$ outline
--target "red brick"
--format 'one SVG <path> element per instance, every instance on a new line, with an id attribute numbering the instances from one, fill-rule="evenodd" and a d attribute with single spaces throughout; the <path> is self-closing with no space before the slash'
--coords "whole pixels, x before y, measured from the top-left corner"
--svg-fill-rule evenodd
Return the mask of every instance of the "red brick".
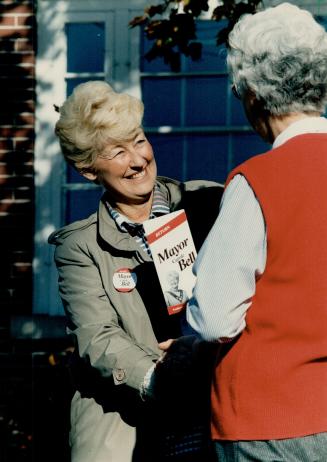
<path id="1" fill-rule="evenodd" d="M 13 142 L 12 140 L 4 139 L 0 139 L 0 151 L 12 151 L 13 149 Z"/>
<path id="2" fill-rule="evenodd" d="M 14 174 L 14 169 L 13 165 L 11 165 L 7 163 L 5 164 L 1 163 L 0 166 L 0 177 L 6 176 L 10 176 Z"/>
<path id="3" fill-rule="evenodd" d="M 30 272 L 31 270 L 31 263 L 29 262 L 17 262 L 13 264 L 13 267 L 15 267 L 18 274 L 19 273 L 23 273 Z"/>
<path id="4" fill-rule="evenodd" d="M 10 37 L 15 36 L 24 37 L 28 37 L 32 38 L 34 33 L 31 27 L 15 27 L 1 28 L 0 26 L 0 37 Z"/>
<path id="5" fill-rule="evenodd" d="M 27 8 L 28 10 L 27 11 L 33 11 L 34 7 L 34 0 L 1 0 L 0 5 L 0 13 L 7 13 L 13 11 L 24 13 L 26 11 L 22 9 L 23 8 Z"/>
<path id="6" fill-rule="evenodd" d="M 17 39 L 16 41 L 15 39 L 14 47 L 15 51 L 19 52 L 30 51 L 34 51 L 34 45 L 32 41 L 27 39 Z"/>
<path id="7" fill-rule="evenodd" d="M 23 126 L 24 125 L 30 125 L 34 126 L 35 121 L 35 117 L 34 114 L 18 114 L 15 120 L 15 124 Z"/>
<path id="8" fill-rule="evenodd" d="M 9 201 L 14 199 L 14 191 L 13 189 L 9 189 L 1 188 L 0 193 L 0 202 L 5 201 Z"/>
<path id="9" fill-rule="evenodd" d="M 33 101 L 29 100 L 29 101 L 20 102 L 14 101 L 12 103 L 11 110 L 16 111 L 14 112 L 19 113 L 23 112 L 23 113 L 27 112 L 33 113 L 35 108 L 35 101 Z"/>
<path id="10" fill-rule="evenodd" d="M 26 53 L 24 54 L 20 54 L 21 58 L 21 63 L 24 65 L 31 65 L 35 66 L 35 60 L 36 62 L 35 54 L 33 53 Z"/>
<path id="11" fill-rule="evenodd" d="M 33 128 L 13 127 L 7 127 L 1 128 L 0 126 L 0 137 L 3 138 L 5 137 L 10 138 L 33 138 L 34 136 L 34 132 Z"/>
<path id="12" fill-rule="evenodd" d="M 16 16 L 16 25 L 21 26 L 31 27 L 35 26 L 35 16 L 32 14 L 28 14 L 30 15 L 22 16 Z"/>
<path id="13" fill-rule="evenodd" d="M 9 265 L 10 271 L 10 281 L 8 285 L 13 286 L 11 287 L 18 288 L 22 283 L 23 285 L 23 280 L 24 278 L 27 282 L 29 280 L 32 275 L 32 258 L 29 258 L 29 260 L 24 262 L 19 263 L 14 263 Z M 19 266 L 23 268 L 20 270 Z"/>
<path id="14" fill-rule="evenodd" d="M 8 80 L 10 78 L 16 79 L 19 76 L 22 80 L 26 79 L 30 79 L 35 77 L 35 68 L 32 64 L 27 66 L 19 64 L 6 65 L 2 65 L 1 62 L 1 58 L 0 61 L 0 74 L 4 80 Z M 0 79 L 0 83 L 2 82 Z"/>
<path id="15" fill-rule="evenodd" d="M 20 54 L 22 53 L 11 52 L 13 53 L 4 53 L 0 55 L 1 57 L 1 66 L 8 65 L 31 64 L 35 64 L 35 58 L 34 53 Z"/>
<path id="16" fill-rule="evenodd" d="M 10 160 L 10 155 L 11 157 L 12 153 L 8 151 L 9 152 L 0 152 L 0 162 L 2 163 L 6 162 Z"/>
<path id="17" fill-rule="evenodd" d="M 0 212 L 1 216 L 3 214 L 9 214 L 10 212 L 11 202 L 6 202 L 0 201 Z"/>
<path id="18" fill-rule="evenodd" d="M 31 140 L 30 139 L 26 140 L 15 140 L 14 138 L 14 146 L 16 151 L 28 151 L 32 152 L 34 148 L 34 142 Z"/>
<path id="19" fill-rule="evenodd" d="M 33 128 L 13 127 L 0 127 L 0 137 L 3 138 L 33 138 L 34 134 L 34 132 Z"/>
<path id="20" fill-rule="evenodd" d="M 5 114 L 7 115 L 1 114 L 0 115 L 0 127 L 2 127 L 10 125 L 16 125 L 15 123 L 15 119 L 14 114 L 10 113 Z"/>
<path id="21" fill-rule="evenodd" d="M 16 25 L 15 18 L 16 17 L 12 16 L 3 15 L 1 16 L 0 29 L 2 29 L 3 27 L 10 26 L 14 26 Z"/>
<path id="22" fill-rule="evenodd" d="M 5 52 L 12 51 L 12 52 L 16 51 L 16 40 L 11 38 L 2 38 L 4 39 L 0 39 L 0 48 L 1 52 Z"/>
<path id="23" fill-rule="evenodd" d="M 9 187 L 13 188 L 21 186 L 29 187 L 33 187 L 34 185 L 34 178 L 33 178 L 29 176 L 12 176 L 8 177 L 0 177 L 0 187 Z"/>
<path id="24" fill-rule="evenodd" d="M 35 78 L 30 76 L 24 69 L 21 69 L 21 71 L 16 73 L 14 76 L 9 78 L 8 76 L 1 74 L 0 75 L 0 82 L 2 88 L 4 84 L 7 88 L 29 88 L 36 85 L 36 83 Z M 3 93 L 3 88 L 2 91 Z"/>
<path id="25" fill-rule="evenodd" d="M 35 0 L 0 0 L 0 94 L 1 98 L 0 119 L 0 251 L 1 257 L 0 272 L 3 276 L 1 280 L 6 283 L 6 294 L 1 293 L 0 302 L 2 313 L 8 310 L 11 314 L 18 313 L 31 312 L 32 302 L 32 267 L 34 212 L 34 176 L 33 163 L 34 159 L 35 87 L 35 52 L 33 40 L 35 39 L 35 17 L 34 12 Z"/>
<path id="26" fill-rule="evenodd" d="M 17 13 L 24 14 L 29 14 L 33 12 L 33 10 L 31 2 L 26 2 L 26 3 L 23 1 L 19 2 L 13 2 L 6 4 L 2 4 L 0 7 L 0 13 L 5 14 L 5 13 L 10 14 L 8 13 L 17 14 Z"/>
<path id="27" fill-rule="evenodd" d="M 13 164 L 22 163 L 31 163 L 33 160 L 34 154 L 33 152 L 19 151 L 10 151 L 6 152 L 0 152 L 0 162 L 3 163 L 15 163 Z"/>

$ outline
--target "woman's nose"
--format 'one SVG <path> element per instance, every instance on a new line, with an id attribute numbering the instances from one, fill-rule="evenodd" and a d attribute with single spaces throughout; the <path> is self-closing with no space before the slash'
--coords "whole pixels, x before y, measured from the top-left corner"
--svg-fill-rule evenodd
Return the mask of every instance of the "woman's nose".
<path id="1" fill-rule="evenodd" d="M 130 165 L 135 166 L 140 166 L 140 167 L 144 165 L 145 161 L 144 157 L 141 154 L 135 147 L 133 147 L 129 148 Z"/>

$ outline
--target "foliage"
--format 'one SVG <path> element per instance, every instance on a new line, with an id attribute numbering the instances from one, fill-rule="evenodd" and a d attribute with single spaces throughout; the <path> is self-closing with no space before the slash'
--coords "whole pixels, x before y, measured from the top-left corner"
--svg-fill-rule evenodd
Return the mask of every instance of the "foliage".
<path id="1" fill-rule="evenodd" d="M 163 58 L 165 62 L 170 65 L 172 71 L 180 71 L 181 55 L 185 55 L 193 60 L 197 60 L 201 58 L 202 46 L 201 42 L 197 40 L 196 31 L 196 19 L 209 10 L 209 0 L 164 0 L 162 3 L 145 8 L 143 15 L 134 18 L 129 22 L 130 27 L 142 26 L 147 38 L 153 42 L 152 48 L 147 53 L 145 57 L 150 61 L 159 57 Z M 236 0 L 217 0 L 217 6 L 213 11 L 211 19 L 217 22 L 226 19 L 228 25 L 217 33 L 216 41 L 217 45 L 223 44 L 227 44 L 228 34 L 240 16 L 246 13 L 253 14 L 262 2 L 262 0 L 244 0 L 240 1 Z"/>

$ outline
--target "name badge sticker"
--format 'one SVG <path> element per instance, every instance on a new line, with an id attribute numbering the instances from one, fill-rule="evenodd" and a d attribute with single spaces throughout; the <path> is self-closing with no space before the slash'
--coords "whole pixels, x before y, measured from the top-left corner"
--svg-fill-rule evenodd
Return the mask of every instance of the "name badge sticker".
<path id="1" fill-rule="evenodd" d="M 133 290 L 136 286 L 137 280 L 137 276 L 135 272 L 128 268 L 121 268 L 117 270 L 116 270 L 113 276 L 113 284 L 116 290 L 120 292 L 129 292 Z"/>

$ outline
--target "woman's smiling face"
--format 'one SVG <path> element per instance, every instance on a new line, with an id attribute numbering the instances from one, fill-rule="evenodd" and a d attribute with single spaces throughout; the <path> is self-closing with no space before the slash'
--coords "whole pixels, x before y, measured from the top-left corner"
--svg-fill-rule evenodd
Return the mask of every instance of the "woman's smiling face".
<path id="1" fill-rule="evenodd" d="M 157 170 L 152 147 L 145 136 L 143 131 L 140 127 L 135 133 L 132 139 L 128 141 L 116 143 L 108 143 L 99 155 L 93 165 L 92 172 L 86 172 L 82 175 L 91 180 L 96 180 L 107 189 L 114 202 L 118 202 L 128 204 L 138 204 L 146 202 L 151 196 L 156 178 Z"/>

